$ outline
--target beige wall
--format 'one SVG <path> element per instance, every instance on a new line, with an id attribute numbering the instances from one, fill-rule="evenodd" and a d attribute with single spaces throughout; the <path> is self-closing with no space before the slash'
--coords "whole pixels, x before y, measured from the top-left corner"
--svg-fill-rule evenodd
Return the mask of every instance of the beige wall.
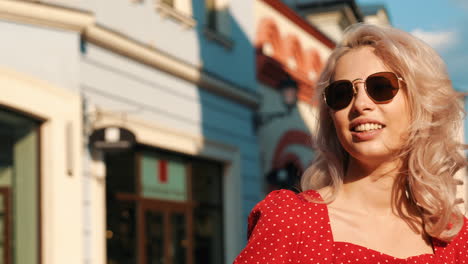
<path id="1" fill-rule="evenodd" d="M 365 23 L 373 24 L 381 26 L 387 26 L 391 24 L 386 12 L 382 9 L 381 9 L 374 15 L 370 15 L 365 17 L 364 20 Z"/>
<path id="2" fill-rule="evenodd" d="M 315 25 L 330 38 L 337 43 L 342 39 L 344 30 L 339 23 L 343 16 L 342 11 L 332 11 L 328 12 L 312 14 L 307 16 L 307 20 L 308 20 Z"/>
<path id="3" fill-rule="evenodd" d="M 73 263 L 82 263 L 82 259 L 76 256 L 82 256 L 82 198 L 81 177 L 82 173 L 81 164 L 82 160 L 81 121 L 81 105 L 79 97 L 63 89 L 4 68 L 0 68 L 0 104 L 9 108 L 31 114 L 44 120 L 40 127 L 40 145 L 41 203 L 41 231 L 42 263 L 52 264 Z M 67 143 L 66 128 L 68 124 L 72 126 L 72 132 L 69 145 Z M 71 165 L 68 169 L 66 160 L 70 153 Z"/>

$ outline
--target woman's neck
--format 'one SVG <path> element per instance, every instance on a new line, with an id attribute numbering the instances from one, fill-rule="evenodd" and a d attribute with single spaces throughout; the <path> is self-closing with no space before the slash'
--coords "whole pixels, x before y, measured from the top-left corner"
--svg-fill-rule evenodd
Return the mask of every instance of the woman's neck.
<path id="1" fill-rule="evenodd" d="M 345 177 L 341 195 L 343 199 L 350 203 L 354 203 L 362 205 L 361 209 L 362 213 L 384 215 L 388 215 L 395 211 L 394 208 L 393 195 L 393 189 L 400 172 L 401 162 L 397 160 L 377 164 L 372 166 L 364 164 L 354 159 L 350 159 Z"/>

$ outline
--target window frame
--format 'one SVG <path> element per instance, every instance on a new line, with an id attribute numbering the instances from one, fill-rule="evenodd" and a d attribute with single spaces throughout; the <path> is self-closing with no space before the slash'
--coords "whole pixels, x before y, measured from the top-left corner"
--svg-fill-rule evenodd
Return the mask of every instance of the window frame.
<path id="1" fill-rule="evenodd" d="M 193 12 L 191 4 L 188 0 L 172 0 L 172 5 L 169 5 L 162 0 L 155 0 L 155 8 L 158 13 L 164 18 L 170 18 L 182 24 L 186 29 L 192 28 L 196 26 L 196 21 L 193 17 Z"/>
<path id="2" fill-rule="evenodd" d="M 204 34 L 208 40 L 218 43 L 228 50 L 232 49 L 234 45 L 231 34 L 231 29 L 232 23 L 230 15 L 225 15 L 230 13 L 229 10 L 229 1 L 227 0 L 209 0 L 205 0 Z M 221 11 L 227 13 L 222 17 Z M 223 28 L 227 28 L 230 30 L 223 30 Z M 225 24 L 224 27 L 221 25 Z"/>

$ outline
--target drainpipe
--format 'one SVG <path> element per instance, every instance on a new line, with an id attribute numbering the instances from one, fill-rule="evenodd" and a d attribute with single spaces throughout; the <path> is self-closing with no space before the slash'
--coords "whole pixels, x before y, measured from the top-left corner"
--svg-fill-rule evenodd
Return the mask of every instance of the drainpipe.
<path id="1" fill-rule="evenodd" d="M 106 171 L 103 151 L 96 150 L 90 145 L 89 138 L 93 131 L 94 124 L 99 117 L 97 109 L 87 99 L 82 92 L 83 128 L 83 147 L 84 151 L 83 162 L 82 195 L 83 215 L 83 264 L 102 264 L 106 263 L 106 241 L 104 235 L 106 226 L 105 211 L 105 198 L 100 194 L 105 193 L 105 179 Z M 101 215 L 93 214 L 93 210 L 102 207 Z"/>

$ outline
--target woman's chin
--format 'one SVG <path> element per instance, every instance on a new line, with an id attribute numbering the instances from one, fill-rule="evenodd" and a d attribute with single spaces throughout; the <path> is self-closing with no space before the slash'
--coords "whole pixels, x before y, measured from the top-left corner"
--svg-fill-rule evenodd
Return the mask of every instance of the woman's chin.
<path id="1" fill-rule="evenodd" d="M 348 151 L 348 152 L 352 158 L 366 164 L 372 163 L 376 163 L 376 164 L 385 162 L 394 161 L 396 156 L 398 152 L 378 144 L 366 144 L 366 146 L 361 146 L 365 144 L 363 144 L 360 146 L 354 147 Z"/>

